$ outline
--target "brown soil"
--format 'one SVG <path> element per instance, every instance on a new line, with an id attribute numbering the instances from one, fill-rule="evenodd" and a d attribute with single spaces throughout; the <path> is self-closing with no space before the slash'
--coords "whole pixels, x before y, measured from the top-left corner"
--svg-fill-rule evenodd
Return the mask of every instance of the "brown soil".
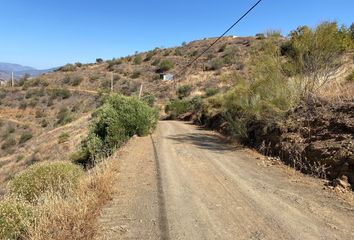
<path id="1" fill-rule="evenodd" d="M 261 149 L 263 153 L 271 155 L 278 155 L 289 164 L 305 172 L 315 174 L 321 177 L 326 177 L 337 182 L 341 179 L 341 184 L 348 181 L 354 185 L 354 157 L 353 153 L 354 123 L 354 101 L 340 102 L 329 102 L 318 99 L 311 99 L 306 102 L 301 103 L 294 111 L 288 114 L 285 121 L 271 126 L 265 122 L 255 121 L 250 124 L 249 129 L 249 135 L 251 140 L 251 144 Z"/>

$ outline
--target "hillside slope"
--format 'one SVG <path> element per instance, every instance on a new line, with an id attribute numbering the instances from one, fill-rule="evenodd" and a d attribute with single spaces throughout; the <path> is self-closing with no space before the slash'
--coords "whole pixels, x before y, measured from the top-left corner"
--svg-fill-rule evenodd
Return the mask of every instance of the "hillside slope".
<path id="1" fill-rule="evenodd" d="M 214 38 L 194 41 L 178 47 L 163 49 L 157 48 L 148 52 L 140 53 L 130 56 L 104 61 L 98 58 L 96 63 L 90 64 L 68 64 L 51 73 L 47 73 L 32 79 L 21 79 L 15 88 L 5 86 L 0 89 L 0 116 L 1 120 L 0 153 L 0 164 L 2 168 L 1 182 L 5 182 L 19 170 L 37 161 L 62 159 L 67 160 L 71 150 L 79 145 L 80 139 L 74 127 L 65 131 L 65 126 L 70 123 L 82 130 L 81 134 L 88 123 L 83 124 L 80 120 L 84 119 L 99 106 L 103 93 L 110 92 L 112 75 L 114 92 L 119 92 L 126 95 L 139 95 L 140 85 L 143 85 L 143 96 L 151 96 L 155 99 L 155 103 L 161 110 L 162 115 L 166 103 L 176 96 L 176 90 L 179 86 L 188 85 L 192 88 L 190 97 L 199 96 L 204 98 L 208 91 L 226 92 L 240 77 L 252 82 L 251 72 L 252 68 L 251 56 L 267 39 L 260 37 L 224 37 L 206 54 L 201 57 L 191 68 L 184 69 L 186 65 L 213 42 Z M 63 156 L 46 154 L 46 149 L 57 149 L 58 139 L 61 133 L 67 139 L 76 139 L 72 142 L 64 141 L 61 145 L 70 143 L 70 152 L 68 149 Z M 337 76 L 338 82 L 342 82 L 354 66 L 350 53 L 345 59 L 342 69 Z M 173 81 L 160 80 L 160 73 L 175 75 Z M 276 45 L 280 46 L 286 39 L 281 37 L 276 40 Z M 346 86 L 348 92 L 354 89 L 352 83 Z M 50 131 L 58 131 L 54 138 L 50 135 Z M 52 139 L 49 141 L 44 141 L 39 139 Z M 178 75 L 181 70 L 185 70 L 182 74 Z"/>

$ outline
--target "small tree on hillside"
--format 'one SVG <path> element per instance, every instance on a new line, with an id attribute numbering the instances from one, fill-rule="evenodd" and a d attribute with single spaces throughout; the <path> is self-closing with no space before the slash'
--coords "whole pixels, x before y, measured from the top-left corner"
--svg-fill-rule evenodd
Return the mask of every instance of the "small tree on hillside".
<path id="1" fill-rule="evenodd" d="M 176 93 L 179 99 L 182 99 L 189 96 L 192 90 L 192 89 L 191 85 L 183 85 L 181 86 L 177 89 Z"/>
<path id="2" fill-rule="evenodd" d="M 142 59 L 141 55 L 137 55 L 134 59 L 134 64 L 139 65 L 142 63 Z"/>
<path id="3" fill-rule="evenodd" d="M 354 41 L 354 23 L 352 23 L 350 27 L 350 31 L 352 40 Z"/>
<path id="4" fill-rule="evenodd" d="M 337 24 L 334 22 L 325 22 L 317 26 L 315 30 L 313 30 L 306 26 L 299 27 L 298 29 L 290 33 L 291 38 L 288 47 L 288 55 L 291 59 L 300 77 L 300 87 L 304 94 L 315 92 L 317 90 L 332 79 L 338 71 L 341 65 L 341 60 L 340 55 L 344 52 L 342 34 L 338 28 Z"/>
<path id="5" fill-rule="evenodd" d="M 165 60 L 161 61 L 161 62 L 159 66 L 160 71 L 161 71 L 165 72 L 170 70 L 170 69 L 174 68 L 174 63 L 172 61 L 168 60 Z"/>

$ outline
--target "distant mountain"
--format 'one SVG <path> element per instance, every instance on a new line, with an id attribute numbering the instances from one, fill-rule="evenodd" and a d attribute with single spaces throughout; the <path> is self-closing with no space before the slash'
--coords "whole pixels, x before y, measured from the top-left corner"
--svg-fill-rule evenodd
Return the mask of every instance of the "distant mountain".
<path id="1" fill-rule="evenodd" d="M 0 79 L 7 80 L 11 78 L 11 75 L 6 72 L 4 72 L 0 71 Z"/>
<path id="2" fill-rule="evenodd" d="M 17 64 L 8 63 L 0 62 L 0 78 L 5 80 L 11 78 L 11 74 L 12 72 L 14 73 L 14 77 L 17 79 L 21 77 L 26 74 L 28 74 L 31 76 L 36 76 L 55 70 L 55 68 L 42 70 L 39 70 L 35 68 L 27 66 L 24 66 Z"/>

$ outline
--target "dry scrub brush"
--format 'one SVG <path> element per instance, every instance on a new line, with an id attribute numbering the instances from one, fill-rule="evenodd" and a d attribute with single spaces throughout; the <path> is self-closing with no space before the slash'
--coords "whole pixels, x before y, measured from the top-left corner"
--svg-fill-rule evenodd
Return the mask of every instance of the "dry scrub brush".
<path id="1" fill-rule="evenodd" d="M 49 183 L 47 188 L 38 188 L 34 185 L 42 186 L 41 177 L 37 175 L 32 174 L 34 184 L 29 185 L 31 189 L 37 189 L 37 194 L 35 199 L 32 195 L 29 199 L 24 199 L 29 196 L 21 191 L 11 191 L 5 199 L 0 202 L 0 239 L 28 239 L 43 240 L 51 239 L 55 240 L 70 239 L 93 239 L 96 231 L 96 218 L 102 206 L 110 199 L 113 180 L 117 167 L 111 163 L 102 162 L 85 174 L 81 174 L 75 187 L 71 184 L 72 179 L 54 177 L 59 174 L 52 171 L 54 178 Z M 20 186 L 19 179 L 22 179 L 25 186 L 24 188 L 28 188 L 27 180 L 22 177 L 29 174 L 25 172 L 15 178 L 16 186 Z M 52 162 L 33 167 L 38 169 L 53 165 Z M 56 163 L 68 168 L 75 166 L 70 163 Z M 59 184 L 63 185 L 59 190 L 55 187 Z"/>
<path id="2" fill-rule="evenodd" d="M 50 194 L 45 198 L 40 208 L 40 215 L 37 223 L 29 232 L 30 239 L 43 240 L 51 239 L 55 240 L 68 239 L 93 239 L 97 229 L 96 223 L 96 219 L 102 206 L 110 199 L 112 191 L 111 187 L 114 179 L 114 175 L 116 170 L 113 165 L 103 162 L 88 173 L 81 181 L 77 190 L 68 197 L 64 198 L 60 195 Z"/>

